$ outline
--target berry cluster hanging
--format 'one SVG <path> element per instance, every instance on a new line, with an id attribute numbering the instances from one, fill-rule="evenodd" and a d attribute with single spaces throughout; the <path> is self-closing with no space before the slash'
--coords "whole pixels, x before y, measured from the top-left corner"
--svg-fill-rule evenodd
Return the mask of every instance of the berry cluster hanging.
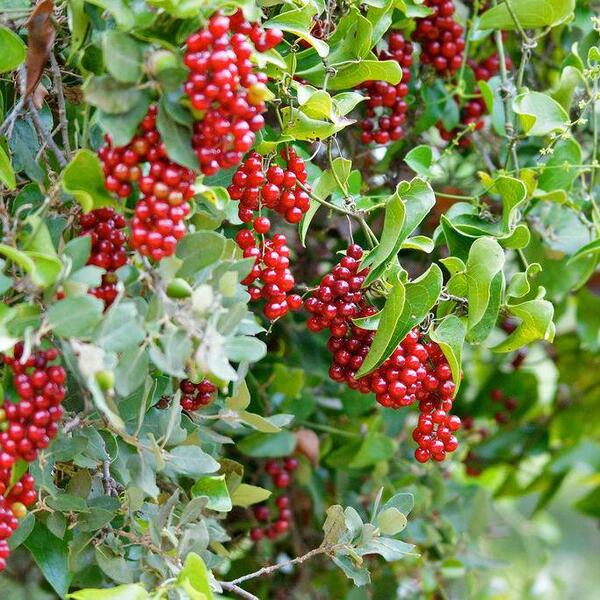
<path id="1" fill-rule="evenodd" d="M 281 152 L 281 157 L 285 163 L 283 167 L 274 162 L 265 169 L 263 157 L 256 152 L 252 152 L 236 172 L 228 189 L 231 199 L 239 202 L 238 214 L 241 221 L 247 223 L 251 221 L 255 212 L 263 207 L 271 209 L 283 216 L 288 223 L 298 223 L 310 207 L 310 187 L 307 183 L 307 174 L 304 160 L 290 147 Z"/>
<path id="2" fill-rule="evenodd" d="M 264 118 L 267 75 L 256 71 L 250 59 L 254 49 L 264 51 L 275 47 L 283 38 L 283 33 L 277 29 L 264 30 L 257 24 L 251 24 L 244 19 L 242 12 L 238 10 L 231 18 L 218 12 L 210 18 L 207 27 L 189 36 L 184 61 L 190 72 L 184 89 L 190 100 L 192 107 L 203 116 L 194 125 L 192 144 L 197 154 L 201 170 L 206 175 L 212 175 L 222 168 L 230 168 L 238 164 L 254 144 L 256 132 L 264 127 Z"/>
<path id="3" fill-rule="evenodd" d="M 460 425 L 460 418 L 449 414 L 455 389 L 450 368 L 439 346 L 433 342 L 424 340 L 417 330 L 410 331 L 388 359 L 367 375 L 357 379 L 356 374 L 364 362 L 376 333 L 360 327 L 353 323 L 355 319 L 374 315 L 377 311 L 376 307 L 367 305 L 362 288 L 368 269 L 359 269 L 363 251 L 359 245 L 352 244 L 348 249 L 345 257 L 322 279 L 320 284 L 305 301 L 305 308 L 312 314 L 307 323 L 309 330 L 316 332 L 328 328 L 332 334 L 326 345 L 333 357 L 329 373 L 330 378 L 364 394 L 374 393 L 379 404 L 389 408 L 397 408 L 418 403 L 421 416 L 414 438 L 420 446 L 414 455 L 422 463 L 430 458 L 444 460 L 446 452 L 453 452 L 458 445 L 454 435 L 446 436 L 446 429 L 453 433 Z M 427 436 L 420 435 L 427 428 Z"/>
<path id="4" fill-rule="evenodd" d="M 272 498 L 277 512 L 276 518 L 272 519 L 272 509 L 266 504 L 257 505 L 253 509 L 254 519 L 264 525 L 255 527 L 250 530 L 250 539 L 257 542 L 266 537 L 273 541 L 283 535 L 289 530 L 292 515 L 289 496 L 281 494 Z M 267 461 L 264 468 L 265 472 L 270 478 L 274 486 L 279 489 L 286 489 L 293 482 L 293 474 L 299 466 L 298 460 L 293 457 L 286 457 L 282 461 L 272 460 Z"/>
<path id="5" fill-rule="evenodd" d="M 102 277 L 101 286 L 90 290 L 91 294 L 104 301 L 106 307 L 110 306 L 114 301 L 117 295 L 117 278 L 114 272 L 127 263 L 127 256 L 125 248 L 126 236 L 123 230 L 126 225 L 126 221 L 122 214 L 117 213 L 111 208 L 100 208 L 81 215 L 79 219 L 80 231 L 79 235 L 91 237 L 91 254 L 86 264 L 103 268 L 106 272 Z"/>
<path id="6" fill-rule="evenodd" d="M 403 131 L 402 126 L 405 122 L 408 105 L 405 99 L 409 92 L 408 84 L 411 79 L 411 68 L 413 60 L 413 47 L 410 41 L 406 41 L 399 31 L 392 32 L 387 40 L 388 46 L 387 50 L 381 50 L 378 56 L 379 60 L 394 60 L 402 67 L 402 79 L 396 86 L 384 81 L 367 81 L 363 87 L 363 92 L 368 98 L 366 102 L 366 115 L 360 124 L 362 131 L 360 140 L 364 143 L 386 144 L 390 141 L 397 141 L 403 137 Z"/>
<path id="7" fill-rule="evenodd" d="M 14 389 L 18 398 L 16 403 L 6 399 L 0 412 L 2 428 L 0 434 L 0 571 L 4 570 L 9 552 L 7 540 L 18 527 L 20 519 L 26 516 L 26 508 L 34 503 L 36 499 L 33 476 L 25 472 L 18 481 L 12 483 L 13 469 L 19 461 L 31 462 L 36 460 L 39 451 L 47 447 L 58 432 L 58 421 L 62 418 L 63 410 L 61 405 L 66 393 L 66 373 L 62 366 L 53 363 L 58 357 L 58 351 L 54 348 L 36 351 L 24 360 L 24 346 L 19 342 L 14 348 L 13 357 L 3 355 L 3 362 L 11 369 Z"/>
<path id="8" fill-rule="evenodd" d="M 433 14 L 423 18 L 416 19 L 417 26 L 412 35 L 412 39 L 420 44 L 421 48 L 420 60 L 422 64 L 430 64 L 439 73 L 443 75 L 452 75 L 460 68 L 463 58 L 463 53 L 465 46 L 465 41 L 463 35 L 463 27 L 452 18 L 455 8 L 452 0 L 425 0 L 424 5 L 433 10 Z"/>
<path id="9" fill-rule="evenodd" d="M 190 379 L 185 379 L 180 382 L 180 389 L 182 393 L 180 401 L 181 406 L 184 410 L 191 411 L 195 411 L 208 405 L 213 401 L 217 389 L 215 385 L 206 378 L 197 383 L 193 383 Z"/>

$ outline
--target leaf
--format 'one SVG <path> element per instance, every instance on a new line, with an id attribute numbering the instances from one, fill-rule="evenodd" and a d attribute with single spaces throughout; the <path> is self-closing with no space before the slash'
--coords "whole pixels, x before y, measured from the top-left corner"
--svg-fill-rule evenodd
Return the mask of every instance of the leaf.
<path id="1" fill-rule="evenodd" d="M 120 352 L 138 345 L 144 339 L 145 335 L 144 331 L 140 324 L 136 306 L 133 302 L 121 302 L 110 307 L 95 334 L 95 343 L 106 351 L 113 352 Z"/>
<path id="2" fill-rule="evenodd" d="M 426 145 L 420 145 L 411 149 L 404 158 L 404 162 L 414 171 L 419 175 L 427 177 L 433 160 L 433 152 L 430 146 Z"/>
<path id="3" fill-rule="evenodd" d="M 376 432 L 369 432 L 362 442 L 358 450 L 347 466 L 354 469 L 360 469 L 372 466 L 379 462 L 388 460 L 396 453 L 396 443 L 388 435 Z"/>
<path id="4" fill-rule="evenodd" d="M 28 38 L 26 65 L 26 84 L 25 97 L 34 93 L 40 81 L 50 53 L 53 47 L 56 34 L 52 20 L 52 16 L 54 8 L 54 4 L 53 0 L 41 0 L 35 7 L 27 22 Z"/>
<path id="5" fill-rule="evenodd" d="M 328 56 L 329 52 L 329 46 L 324 41 L 312 36 L 310 32 L 313 26 L 313 17 L 316 11 L 311 3 L 306 3 L 303 7 L 282 12 L 269 20 L 262 25 L 266 28 L 277 28 L 295 35 L 305 41 L 313 47 L 322 58 Z"/>
<path id="6" fill-rule="evenodd" d="M 16 179 L 14 171 L 11 164 L 10 159 L 4 149 L 0 144 L 0 181 L 4 183 L 9 190 L 14 190 L 16 187 Z M 1 34 L 1 28 L 0 31 Z"/>
<path id="7" fill-rule="evenodd" d="M 533 91 L 529 91 L 517 96 L 513 102 L 513 109 L 518 116 L 522 127 L 525 133 L 530 136 L 543 136 L 555 131 L 565 131 L 569 126 L 569 116 L 561 105 L 552 98 L 544 93 Z"/>
<path id="8" fill-rule="evenodd" d="M 358 87 L 366 81 L 379 80 L 388 82 L 395 86 L 401 81 L 402 75 L 402 69 L 396 61 L 388 60 L 381 61 L 377 60 L 366 60 L 361 59 L 352 61 L 336 70 L 335 75 L 329 79 L 327 87 L 331 90 L 338 90 Z"/>
<path id="9" fill-rule="evenodd" d="M 402 315 L 406 294 L 404 285 L 398 278 L 393 284 L 392 288 L 389 292 L 382 310 L 379 315 L 379 325 L 369 351 L 363 363 L 355 376 L 357 379 L 368 373 L 377 367 L 387 358 L 386 354 L 391 340 L 395 338 L 395 333 Z"/>
<path id="10" fill-rule="evenodd" d="M 504 264 L 505 258 L 504 252 L 496 240 L 486 237 L 481 237 L 476 240 L 471 247 L 467 261 L 465 275 L 467 282 L 468 316 L 468 325 L 469 331 L 480 322 L 490 302 L 490 289 L 492 281 L 498 272 L 500 272 Z"/>
<path id="11" fill-rule="evenodd" d="M 461 373 L 462 351 L 466 333 L 466 329 L 462 320 L 454 315 L 448 315 L 434 328 L 429 333 L 429 337 L 440 346 L 451 368 L 452 374 L 452 379 L 456 385 L 455 396 L 462 380 Z"/>
<path id="12" fill-rule="evenodd" d="M 169 467 L 173 470 L 175 475 L 182 475 L 195 478 L 217 471 L 219 468 L 219 463 L 211 456 L 202 450 L 199 446 L 188 445 L 179 446 L 171 450 L 165 458 L 167 460 Z"/>
<path id="13" fill-rule="evenodd" d="M 64 337 L 90 337 L 94 328 L 101 320 L 104 306 L 102 301 L 90 295 L 84 295 L 82 296 L 69 297 L 50 306 L 47 312 L 48 323 L 56 335 Z"/>
<path id="14" fill-rule="evenodd" d="M 161 349 L 156 343 L 152 343 L 149 352 L 149 356 L 155 366 L 165 373 L 173 376 L 182 378 L 186 376 L 185 369 L 185 364 L 192 351 L 192 343 L 185 331 L 175 329 L 166 333 L 160 337 Z"/>
<path id="15" fill-rule="evenodd" d="M 414 507 L 414 496 L 410 493 L 405 492 L 401 492 L 394 495 L 383 505 L 382 509 L 395 508 L 405 515 L 408 515 Z"/>
<path id="16" fill-rule="evenodd" d="M 104 176 L 100 160 L 91 150 L 83 149 L 78 151 L 62 172 L 62 185 L 65 192 L 74 196 L 85 212 L 104 206 L 115 206 L 116 202 L 107 192 L 104 187 Z"/>
<path id="17" fill-rule="evenodd" d="M 573 262 L 577 259 L 584 256 L 594 255 L 600 252 L 600 239 L 596 239 L 582 247 L 573 254 L 569 260 L 569 262 Z"/>
<path id="18" fill-rule="evenodd" d="M 276 433 L 282 430 L 268 419 L 259 415 L 243 410 L 239 412 L 239 417 L 242 422 L 259 431 L 266 433 Z"/>
<path id="19" fill-rule="evenodd" d="M 68 594 L 66 597 L 71 600 L 147 600 L 149 596 L 148 592 L 139 584 L 126 584 L 113 587 L 109 589 L 84 589 Z"/>
<path id="20" fill-rule="evenodd" d="M 104 57 L 104 61 L 107 71 L 117 80 L 124 83 L 136 83 L 141 79 L 143 63 L 143 47 L 133 38 L 125 33 L 114 30 L 107 30 L 102 37 L 102 46 Z"/>
<path id="21" fill-rule="evenodd" d="M 381 268 L 398 253 L 403 243 L 421 222 L 435 204 L 435 196 L 431 187 L 427 182 L 420 178 L 416 178 L 408 182 L 404 181 L 399 184 L 394 195 L 388 200 L 380 243 L 373 252 L 369 253 L 363 261 L 362 266 L 370 266 L 370 272 L 365 281 L 366 286 L 378 277 Z"/>
<path id="22" fill-rule="evenodd" d="M 337 544 L 341 536 L 346 530 L 346 524 L 344 510 L 341 505 L 333 505 L 327 508 L 325 521 L 323 525 L 324 537 L 322 545 L 332 545 Z"/>
<path id="23" fill-rule="evenodd" d="M 202 558 L 194 552 L 190 552 L 186 557 L 183 568 L 178 575 L 177 582 L 180 583 L 187 581 L 195 591 L 202 595 L 201 598 L 207 600 L 212 600 L 214 596 L 210 587 L 210 581 L 209 572 Z"/>
<path id="24" fill-rule="evenodd" d="M 202 269 L 214 263 L 220 259 L 225 249 L 225 238 L 221 235 L 215 232 L 207 231 L 201 231 L 186 235 L 178 244 L 176 250 L 176 256 L 184 261 L 176 274 L 180 277 L 188 277 L 194 275 Z"/>
<path id="25" fill-rule="evenodd" d="M 111 13 L 120 27 L 126 31 L 132 29 L 135 24 L 136 16 L 129 4 L 126 0 L 89 0 L 89 2 Z"/>
<path id="26" fill-rule="evenodd" d="M 68 591 L 71 579 L 71 573 L 68 566 L 68 548 L 66 542 L 56 537 L 42 524 L 38 521 L 35 525 L 33 531 L 25 542 L 25 546 L 27 547 L 44 576 L 48 582 L 60 597 L 64 597 Z"/>
<path id="27" fill-rule="evenodd" d="M 85 266 L 91 254 L 91 237 L 88 235 L 73 237 L 65 246 L 62 253 L 71 260 L 71 266 L 72 272 L 77 271 Z"/>
<path id="28" fill-rule="evenodd" d="M 401 532 L 407 525 L 407 517 L 395 507 L 391 507 L 383 510 L 377 517 L 377 525 L 383 535 L 395 535 Z"/>
<path id="29" fill-rule="evenodd" d="M 361 555 L 370 554 L 379 554 L 387 561 L 396 561 L 407 555 L 417 556 L 414 552 L 414 545 L 397 540 L 385 537 L 371 539 L 367 544 L 362 545 L 358 550 Z"/>
<path id="30" fill-rule="evenodd" d="M 549 159 L 542 168 L 538 181 L 538 188 L 547 192 L 558 190 L 569 190 L 579 173 L 577 166 L 581 164 L 582 158 L 582 148 L 575 139 L 560 140 L 554 147 L 554 151 Z"/>
<path id="31" fill-rule="evenodd" d="M 514 13 L 522 28 L 527 29 L 558 25 L 568 20 L 574 12 L 574 0 L 511 0 L 511 5 Z M 481 17 L 479 23 L 479 29 L 512 30 L 517 30 L 518 28 L 510 13 L 506 1 L 486 11 Z"/>
<path id="32" fill-rule="evenodd" d="M 514 305 L 508 305 L 507 309 L 510 314 L 520 319 L 519 325 L 505 340 L 490 349 L 496 352 L 510 352 L 518 349 L 536 340 L 543 340 L 552 341 L 554 337 L 555 327 L 553 322 L 554 308 L 553 304 L 541 297 L 546 290 L 539 288 L 538 298 Z"/>
<path id="33" fill-rule="evenodd" d="M 25 45 L 19 36 L 6 27 L 0 26 L 0 48 L 2 48 L 2 52 L 0 55 L 0 73 L 11 71 L 15 69 L 22 64 L 25 59 L 26 53 L 26 49 Z"/>
<path id="34" fill-rule="evenodd" d="M 137 104 L 143 103 L 148 91 L 118 81 L 109 75 L 103 75 L 90 77 L 83 86 L 86 100 L 91 104 L 109 114 L 119 114 L 126 113 L 134 108 Z"/>
<path id="35" fill-rule="evenodd" d="M 296 440 L 294 435 L 287 431 L 282 431 L 274 434 L 258 433 L 254 433 L 241 440 L 237 445 L 238 448 L 242 453 L 252 457 L 279 457 L 286 456 L 292 453 L 296 444 Z"/>
<path id="36" fill-rule="evenodd" d="M 123 146 L 129 143 L 135 134 L 140 123 L 147 112 L 151 102 L 151 94 L 145 93 L 135 105 L 127 112 L 116 114 L 111 114 L 98 110 L 95 115 L 95 118 L 101 127 L 110 135 L 115 146 Z"/>
<path id="37" fill-rule="evenodd" d="M 387 346 L 383 352 L 378 348 L 377 353 L 378 357 L 377 362 L 370 358 L 372 347 L 356 377 L 357 378 L 369 372 L 364 368 L 365 363 L 371 371 L 389 357 L 412 328 L 423 320 L 438 300 L 441 290 L 443 277 L 440 268 L 434 263 L 423 275 L 411 282 L 405 283 L 405 298 L 401 315 L 397 318 L 393 335 L 389 336 Z"/>
<path id="38" fill-rule="evenodd" d="M 271 491 L 257 486 L 241 483 L 233 492 L 231 495 L 231 501 L 234 506 L 240 506 L 246 508 L 252 505 L 265 501 L 270 497 L 272 493 Z"/>
<path id="39" fill-rule="evenodd" d="M 217 476 L 210 476 L 201 478 L 192 486 L 191 491 L 193 497 L 205 496 L 209 498 L 206 506 L 208 509 L 220 512 L 229 512 L 232 508 L 232 502 L 225 481 L 225 475 L 219 475 Z"/>
<path id="40" fill-rule="evenodd" d="M 352 558 L 346 555 L 337 555 L 332 558 L 333 562 L 341 569 L 348 578 L 352 580 L 355 586 L 363 586 L 371 582 L 369 570 L 365 566 L 360 567 L 354 562 Z"/>
<path id="41" fill-rule="evenodd" d="M 246 409 L 250 403 L 251 399 L 249 391 L 245 379 L 234 389 L 232 396 L 226 399 L 225 403 L 226 409 L 237 411 Z"/>
<path id="42" fill-rule="evenodd" d="M 192 134 L 191 127 L 187 127 L 175 121 L 171 116 L 166 106 L 166 99 L 162 97 L 159 104 L 159 108 L 157 120 L 157 128 L 166 147 L 168 156 L 175 162 L 190 169 L 195 170 L 199 170 L 199 165 L 197 156 L 192 148 L 191 141 Z"/>

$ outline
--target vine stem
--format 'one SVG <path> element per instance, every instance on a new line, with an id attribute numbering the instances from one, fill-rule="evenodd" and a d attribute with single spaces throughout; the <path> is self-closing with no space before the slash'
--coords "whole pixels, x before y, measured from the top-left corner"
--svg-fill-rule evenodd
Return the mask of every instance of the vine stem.
<path id="1" fill-rule="evenodd" d="M 236 585 L 245 581 L 270 574 L 286 567 L 304 563 L 306 561 L 316 556 L 334 551 L 344 545 L 342 543 L 337 545 L 331 545 L 321 546 L 310 551 L 303 555 L 290 560 L 278 563 L 264 567 L 254 572 L 247 574 L 229 582 L 224 582 L 229 585 Z"/>
<path id="2" fill-rule="evenodd" d="M 224 590 L 232 592 L 247 600 L 259 600 L 259 598 L 236 585 L 230 582 L 219 581 L 218 583 Z"/>

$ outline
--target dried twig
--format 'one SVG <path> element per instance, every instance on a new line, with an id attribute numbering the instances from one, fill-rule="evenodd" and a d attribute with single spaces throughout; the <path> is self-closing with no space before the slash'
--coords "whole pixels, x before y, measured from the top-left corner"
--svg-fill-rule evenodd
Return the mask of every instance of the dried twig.
<path id="1" fill-rule="evenodd" d="M 218 582 L 224 590 L 232 592 L 247 600 L 259 600 L 258 597 L 230 582 L 225 582 L 220 581 Z"/>
<path id="2" fill-rule="evenodd" d="M 28 99 L 27 103 L 32 119 L 35 128 L 38 135 L 47 145 L 52 151 L 61 167 L 65 167 L 68 162 L 63 153 L 52 138 L 51 132 L 49 132 L 45 129 L 38 112 L 35 108 L 31 99 Z"/>

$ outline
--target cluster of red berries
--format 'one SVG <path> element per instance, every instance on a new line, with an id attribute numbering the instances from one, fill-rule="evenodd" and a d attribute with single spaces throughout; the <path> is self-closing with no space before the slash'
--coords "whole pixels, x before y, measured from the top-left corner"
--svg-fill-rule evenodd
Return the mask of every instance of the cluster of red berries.
<path id="1" fill-rule="evenodd" d="M 250 537 L 253 541 L 257 542 L 266 537 L 273 540 L 286 533 L 289 529 L 292 513 L 289 507 L 290 503 L 289 497 L 285 495 L 279 495 L 273 500 L 278 512 L 275 519 L 272 519 L 271 510 L 267 504 L 262 504 L 254 507 L 253 512 L 254 516 L 258 522 L 266 524 L 262 527 L 255 527 L 250 532 Z M 265 463 L 265 471 L 270 477 L 276 488 L 281 489 L 287 488 L 291 484 L 294 472 L 299 466 L 298 460 L 292 457 L 287 457 L 281 462 L 274 460 L 270 460 Z"/>
<path id="2" fill-rule="evenodd" d="M 506 397 L 504 393 L 501 389 L 495 388 L 490 391 L 490 397 L 493 402 L 503 405 L 504 410 L 497 411 L 494 416 L 495 421 L 500 425 L 506 424 L 510 419 L 510 413 L 515 411 L 518 406 L 517 400 L 513 397 Z"/>
<path id="3" fill-rule="evenodd" d="M 248 276 L 242 280 L 242 284 L 247 286 L 251 301 L 266 300 L 262 311 L 267 319 L 274 320 L 285 315 L 290 310 L 299 310 L 302 306 L 302 299 L 299 295 L 290 293 L 295 284 L 295 280 L 289 268 L 289 257 L 290 253 L 285 234 L 274 234 L 271 239 L 264 238 L 259 244 L 256 237 L 250 229 L 241 229 L 236 236 L 236 242 L 243 251 L 244 258 L 254 258 L 255 262 Z M 265 217 L 257 217 L 253 223 L 255 231 L 263 236 L 270 228 L 270 221 Z"/>
<path id="4" fill-rule="evenodd" d="M 193 108 L 202 114 L 202 118 L 195 123 L 192 144 L 196 152 L 202 172 L 206 175 L 212 175 L 222 168 L 230 168 L 241 162 L 243 155 L 253 146 L 256 132 L 263 128 L 267 76 L 255 70 L 250 58 L 255 49 L 262 52 L 275 47 L 283 38 L 283 33 L 277 29 L 264 30 L 256 23 L 252 24 L 246 21 L 239 9 L 235 14 L 229 17 L 217 12 L 210 18 L 207 27 L 187 37 L 187 50 L 184 61 L 190 72 L 184 88 Z"/>
<path id="5" fill-rule="evenodd" d="M 0 571 L 4 569 L 9 552 L 6 541 L 18 526 L 18 520 L 25 516 L 27 507 L 34 503 L 36 499 L 33 476 L 26 472 L 17 483 L 10 485 L 13 466 L 19 459 L 30 462 L 36 459 L 39 450 L 47 447 L 58 431 L 58 423 L 63 413 L 61 403 L 66 393 L 65 387 L 66 373 L 62 366 L 52 364 L 58 357 L 58 351 L 54 348 L 36 351 L 22 362 L 24 348 L 21 342 L 14 347 L 13 357 L 3 355 L 3 361 L 12 371 L 14 388 L 19 399 L 16 403 L 6 400 L 0 411 Z"/>
<path id="6" fill-rule="evenodd" d="M 194 411 L 199 409 L 208 405 L 213 401 L 215 393 L 217 389 L 215 385 L 206 378 L 198 383 L 193 383 L 190 379 L 185 379 L 180 382 L 180 389 L 182 393 L 180 403 L 183 409 L 189 411 Z"/>
<path id="7" fill-rule="evenodd" d="M 246 223 L 251 221 L 255 212 L 262 207 L 271 209 L 283 216 L 288 223 L 298 223 L 310 207 L 310 198 L 307 192 L 311 190 L 307 182 L 307 174 L 304 160 L 296 154 L 292 147 L 281 151 L 281 155 L 285 162 L 285 168 L 273 162 L 265 171 L 261 155 L 255 152 L 251 153 L 240 168 L 235 173 L 228 191 L 231 198 L 239 202 L 238 214 L 241 220 Z"/>
<path id="8" fill-rule="evenodd" d="M 433 10 L 433 14 L 423 18 L 416 19 L 417 26 L 412 35 L 413 40 L 420 44 L 422 50 L 420 59 L 422 64 L 431 64 L 438 73 L 445 74 L 453 74 L 461 67 L 465 42 L 463 35 L 463 27 L 452 18 L 455 8 L 452 0 L 425 0 L 424 4 Z"/>
<path id="9" fill-rule="evenodd" d="M 477 131 L 481 130 L 484 125 L 482 118 L 486 111 L 486 105 L 481 95 L 468 100 L 461 110 L 460 120 L 462 125 L 465 127 L 471 126 Z M 468 64 L 472 69 L 475 75 L 476 81 L 487 81 L 499 72 L 500 62 L 498 55 L 494 53 L 482 62 L 478 63 L 471 59 L 468 60 Z M 446 130 L 441 123 L 437 123 L 441 138 L 446 141 L 449 141 L 460 134 L 462 128 L 458 127 L 451 131 Z M 468 147 L 471 142 L 468 137 L 464 136 L 458 140 L 459 145 L 463 147 Z M 512 64 L 511 59 L 507 56 L 506 61 L 507 68 L 511 68 Z M 481 91 L 476 87 L 473 93 L 477 94 Z"/>
<path id="10" fill-rule="evenodd" d="M 451 408 L 455 387 L 449 365 L 438 345 L 433 342 L 423 340 L 417 329 L 411 330 L 390 356 L 376 369 L 367 375 L 356 379 L 356 373 L 365 361 L 376 332 L 356 326 L 355 319 L 374 315 L 378 310 L 373 306 L 367 306 L 361 289 L 368 271 L 359 267 L 363 252 L 360 246 L 352 244 L 343 258 L 322 280 L 320 285 L 305 302 L 305 308 L 312 314 L 307 323 L 309 330 L 316 332 L 329 328 L 332 334 L 326 345 L 333 357 L 329 372 L 330 378 L 364 394 L 374 393 L 378 403 L 385 407 L 394 408 L 411 405 L 418 401 L 421 415 L 413 436 L 419 447 L 414 455 L 422 463 L 431 457 L 437 460 L 444 460 L 446 452 L 454 451 L 458 444 L 452 433 L 460 427 L 460 418 L 447 414 Z"/>
<path id="11" fill-rule="evenodd" d="M 98 266 L 107 272 L 102 276 L 101 286 L 90 290 L 91 294 L 104 301 L 106 306 L 110 306 L 114 301 L 117 295 L 117 278 L 114 272 L 127 263 L 127 255 L 125 250 L 126 236 L 123 230 L 127 224 L 124 217 L 111 208 L 99 208 L 80 216 L 79 221 L 80 229 L 80 236 L 88 235 L 91 239 L 91 254 L 86 264 Z"/>
<path id="12" fill-rule="evenodd" d="M 360 261 L 363 255 L 363 250 L 358 244 L 353 244 L 348 247 L 346 254 L 321 281 L 319 287 L 315 289 L 305 301 L 305 309 L 313 315 L 307 320 L 307 326 L 310 331 L 317 332 L 329 328 L 334 338 L 344 338 L 352 325 L 351 320 L 358 317 L 365 308 L 364 298 L 361 289 L 368 273 L 368 269 L 360 269 Z"/>
<path id="13" fill-rule="evenodd" d="M 186 229 L 183 222 L 190 212 L 189 201 L 195 193 L 193 185 L 195 177 L 192 171 L 175 163 L 168 158 L 165 146 L 156 128 L 157 107 L 152 105 L 140 125 L 137 135 L 126 146 L 113 148 L 109 137 L 106 138 L 106 145 L 98 152 L 104 167 L 107 189 L 113 192 L 111 183 L 113 179 L 124 178 L 128 181 L 136 181 L 142 198 L 137 202 L 134 216 L 131 222 L 131 245 L 143 255 L 158 261 L 173 254 L 178 240 L 185 235 Z M 142 163 L 148 163 L 147 173 L 142 176 L 141 167 Z"/>
<path id="14" fill-rule="evenodd" d="M 366 116 L 360 123 L 362 131 L 361 142 L 366 143 L 374 142 L 381 144 L 401 139 L 403 135 L 402 125 L 405 123 L 408 106 L 405 98 L 409 92 L 408 84 L 411 78 L 410 68 L 413 60 L 413 47 L 411 42 L 405 40 L 402 34 L 396 31 L 391 34 L 388 39 L 388 49 L 379 52 L 379 60 L 394 60 L 402 67 L 402 79 L 396 86 L 384 81 L 371 81 L 364 84 L 364 93 L 368 96 Z"/>

